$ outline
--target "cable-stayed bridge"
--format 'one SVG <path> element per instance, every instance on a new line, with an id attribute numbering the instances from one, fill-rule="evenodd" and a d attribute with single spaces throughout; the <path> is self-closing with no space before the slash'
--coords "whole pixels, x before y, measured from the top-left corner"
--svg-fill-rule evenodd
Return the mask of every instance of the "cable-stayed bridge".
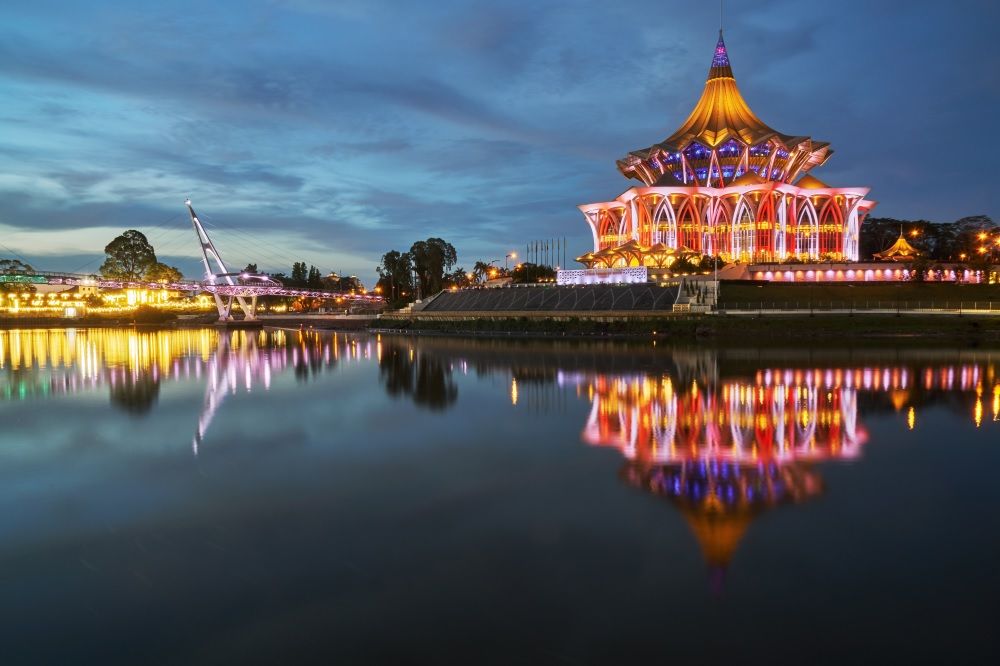
<path id="1" fill-rule="evenodd" d="M 255 320 L 257 298 L 263 296 L 275 296 L 305 298 L 336 298 L 351 302 L 382 303 L 381 297 L 362 294 L 354 294 L 328 290 L 287 287 L 267 274 L 251 272 L 232 272 L 228 268 L 188 200 L 185 204 L 198 240 L 204 268 L 204 280 L 183 280 L 172 282 L 157 282 L 141 280 L 124 280 L 107 278 L 90 274 L 43 271 L 33 271 L 29 273 L 12 272 L 0 274 L 0 282 L 13 283 L 61 285 L 110 289 L 156 289 L 195 293 L 210 293 L 214 298 L 221 321 L 233 320 L 233 306 L 237 305 L 243 313 L 245 320 Z"/>

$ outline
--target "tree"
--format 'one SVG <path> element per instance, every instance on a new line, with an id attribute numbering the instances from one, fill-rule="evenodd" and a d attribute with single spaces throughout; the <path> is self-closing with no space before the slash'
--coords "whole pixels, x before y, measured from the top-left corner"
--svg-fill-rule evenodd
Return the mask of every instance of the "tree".
<path id="1" fill-rule="evenodd" d="M 464 268 L 459 267 L 445 276 L 444 282 L 446 287 L 466 288 L 473 285 L 474 275 L 471 273 L 467 273 Z"/>
<path id="2" fill-rule="evenodd" d="M 136 230 L 128 230 L 115 239 L 105 247 L 107 258 L 99 269 L 102 276 L 106 278 L 130 281 L 137 281 L 142 279 L 150 268 L 157 263 L 155 252 L 145 235 Z"/>
<path id="3" fill-rule="evenodd" d="M 551 266 L 545 265 L 538 265 L 528 262 L 524 262 L 515 267 L 510 274 L 513 283 L 524 283 L 547 282 L 553 281 L 556 276 L 556 271 Z"/>
<path id="4" fill-rule="evenodd" d="M 157 262 L 145 272 L 145 279 L 152 282 L 171 283 L 180 281 L 183 276 L 180 270 L 175 267 L 164 264 L 160 262 Z"/>
<path id="5" fill-rule="evenodd" d="M 0 275 L 6 276 L 4 281 L 0 281 L 0 293 L 35 293 L 35 286 L 27 279 L 35 272 L 31 266 L 16 259 L 4 259 L 0 261 Z"/>
<path id="6" fill-rule="evenodd" d="M 322 276 L 318 268 L 310 264 L 306 280 L 306 284 L 309 288 L 318 289 L 322 287 Z"/>
<path id="7" fill-rule="evenodd" d="M 474 281 L 478 284 L 481 284 L 487 281 L 491 268 L 490 264 L 482 261 L 476 261 L 472 272 L 474 277 Z"/>
<path id="8" fill-rule="evenodd" d="M 242 272 L 255 274 L 259 273 L 258 267 L 256 263 L 248 263 L 244 268 Z"/>
<path id="9" fill-rule="evenodd" d="M 429 238 L 424 241 L 418 241 L 411 246 L 410 252 L 414 269 L 417 275 L 421 294 L 425 297 L 435 294 L 442 289 L 445 274 L 457 263 L 457 254 L 455 248 L 449 243 L 439 238 Z"/>
<path id="10" fill-rule="evenodd" d="M 386 298 L 391 305 L 407 301 L 406 297 L 413 293 L 412 280 L 412 259 L 409 253 L 403 253 L 393 250 L 384 254 L 380 265 L 376 267 L 379 277 L 377 288 Z"/>
<path id="11" fill-rule="evenodd" d="M 305 262 L 294 262 L 291 270 L 290 283 L 291 286 L 303 287 L 307 285 L 308 277 L 308 270 Z"/>
<path id="12" fill-rule="evenodd" d="M 345 293 L 354 293 L 359 294 L 365 292 L 365 287 L 358 277 L 353 275 L 347 276 L 341 276 L 333 272 L 321 279 L 321 286 L 322 288 Z"/>
<path id="13" fill-rule="evenodd" d="M 362 294 L 366 291 L 363 283 L 357 276 L 351 275 L 349 276 L 340 277 L 338 284 L 338 290 L 345 292 L 351 292 L 359 294 Z"/>

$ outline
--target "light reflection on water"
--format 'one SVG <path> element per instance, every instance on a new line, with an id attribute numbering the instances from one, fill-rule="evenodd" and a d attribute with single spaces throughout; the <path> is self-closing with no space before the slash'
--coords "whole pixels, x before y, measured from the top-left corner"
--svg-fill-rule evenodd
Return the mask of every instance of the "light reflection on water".
<path id="1" fill-rule="evenodd" d="M 506 619 L 512 608 L 494 584 L 498 565 L 520 591 L 518 612 L 543 623 L 559 618 L 549 646 L 534 652 L 536 635 L 511 626 L 510 645 L 493 648 L 498 661 L 541 659 L 553 649 L 585 663 L 611 663 L 593 655 L 629 639 L 637 655 L 647 652 L 632 633 L 645 625 L 587 620 L 589 603 L 623 608 L 657 626 L 666 610 L 648 593 L 650 572 L 634 573 L 624 562 L 674 557 L 653 579 L 704 622 L 731 622 L 714 615 L 712 603 L 725 603 L 744 616 L 762 604 L 758 585 L 785 590 L 770 610 L 788 623 L 781 604 L 806 606 L 851 586 L 843 580 L 792 587 L 778 562 L 790 543 L 856 532 L 871 552 L 854 554 L 860 572 L 880 561 L 881 553 L 944 541 L 932 534 L 950 534 L 948 556 L 922 553 L 924 583 L 931 589 L 959 589 L 944 571 L 975 569 L 996 538 L 977 531 L 952 533 L 1000 499 L 969 461 L 995 462 L 1000 400 L 996 354 L 990 351 L 665 349 L 618 343 L 424 339 L 299 331 L 0 330 L 0 417 L 11 429 L 32 413 L 29 462 L 10 434 L 0 439 L 0 495 L 8 506 L 25 501 L 23 515 L 0 520 L 0 567 L 21 590 L 0 607 L 8 630 L 52 612 L 48 599 L 72 609 L 83 595 L 104 595 L 111 615 L 137 613 L 150 623 L 136 627 L 136 646 L 162 638 L 152 626 L 191 612 L 206 627 L 171 636 L 185 664 L 204 658 L 217 609 L 189 610 L 207 585 L 237 625 L 251 627 L 259 614 L 299 612 L 366 579 L 369 592 L 342 602 L 333 636 L 356 661 L 408 656 L 473 589 L 482 605 L 468 611 L 484 629 Z M 269 593 L 239 609 L 231 607 L 250 580 L 228 581 L 228 569 L 196 562 L 207 541 L 269 572 Z M 887 542 L 884 528 L 859 526 L 851 496 L 877 503 L 886 526 L 908 525 L 927 495 L 929 487 L 948 500 L 923 516 L 936 531 L 904 533 Z M 414 631 L 399 638 L 399 653 L 362 641 L 380 621 L 361 611 L 377 597 L 381 611 Z M 118 541 L 126 533 L 132 541 L 153 533 L 173 559 L 138 556 Z M 141 587 L 122 592 L 124 571 L 149 585 L 170 580 L 178 605 Z M 81 638 L 74 649 L 109 662 L 130 662 L 112 648 Z M 281 624 L 243 640 L 278 649 L 289 637 Z M 376 591 L 401 568 L 403 589 L 433 587 L 432 596 L 399 590 L 388 600 Z M 171 579 L 176 564 L 207 569 L 206 579 Z M 467 627 L 466 658 L 479 658 L 478 629 Z M 359 544 L 371 545 L 347 566 L 336 562 Z M 65 629 L 82 620 L 68 610 L 54 615 Z M 432 573 L 456 551 L 467 553 L 443 573 Z M 712 631 L 691 629 L 692 645 L 711 639 Z M 693 551 L 707 564 L 708 575 L 687 563 Z M 979 579 L 984 593 L 997 591 L 993 574 Z M 261 540 L 288 548 L 279 554 L 259 550 Z M 31 632 L 7 644 L 27 651 Z M 577 635 L 578 645 L 559 644 L 560 632 Z M 565 585 L 555 572 L 580 568 Z M 845 600 L 837 612 L 865 613 Z M 615 582 L 609 589 L 590 583 L 604 577 Z M 882 496 L 901 492 L 896 509 Z M 979 597 L 968 601 L 970 614 L 981 608 Z M 56 591 L 45 588 L 49 580 L 65 581 Z M 83 416 L 68 416 L 79 399 Z M 67 657 L 50 645 L 52 660 Z M 812 517 L 804 523 L 793 504 Z M 138 575 L 135 560 L 149 560 Z"/>

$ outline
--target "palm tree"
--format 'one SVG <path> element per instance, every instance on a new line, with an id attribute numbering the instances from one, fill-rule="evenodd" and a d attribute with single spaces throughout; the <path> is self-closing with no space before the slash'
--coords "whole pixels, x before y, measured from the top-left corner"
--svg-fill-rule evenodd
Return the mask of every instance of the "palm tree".
<path id="1" fill-rule="evenodd" d="M 472 272 L 475 284 L 481 284 L 487 280 L 489 273 L 492 268 L 490 264 L 482 261 L 477 261 L 474 266 Z"/>

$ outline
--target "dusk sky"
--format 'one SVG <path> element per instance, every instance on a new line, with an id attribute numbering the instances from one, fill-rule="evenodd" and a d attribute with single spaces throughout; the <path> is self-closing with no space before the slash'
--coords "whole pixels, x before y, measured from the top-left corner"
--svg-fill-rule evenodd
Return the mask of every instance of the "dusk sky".
<path id="1" fill-rule="evenodd" d="M 298 0 L 191 2 L 3 0 L 0 20 L 0 258 L 22 257 L 40 269 L 92 272 L 102 263 L 104 244 L 129 227 L 147 232 L 160 258 L 198 279 L 197 246 L 182 204 L 189 195 L 232 268 L 256 261 L 262 270 L 289 272 L 292 261 L 303 260 L 327 271 L 358 274 L 370 288 L 381 254 L 433 235 L 455 244 L 461 266 L 503 257 L 532 239 L 567 237 L 573 256 L 591 249 L 591 235 L 576 205 L 612 199 L 631 185 L 616 171 L 615 160 L 666 137 L 682 123 L 701 93 L 717 37 L 719 5 L 668 0 L 564 1 L 548 0 L 399 2 L 378 0 Z M 830 141 L 836 154 L 815 175 L 833 186 L 870 186 L 877 216 L 948 222 L 969 215 L 1000 217 L 994 166 L 1000 143 L 994 128 L 1000 112 L 1000 2 L 730 0 L 725 7 L 725 38 L 741 92 L 761 119 L 780 132 Z"/>

